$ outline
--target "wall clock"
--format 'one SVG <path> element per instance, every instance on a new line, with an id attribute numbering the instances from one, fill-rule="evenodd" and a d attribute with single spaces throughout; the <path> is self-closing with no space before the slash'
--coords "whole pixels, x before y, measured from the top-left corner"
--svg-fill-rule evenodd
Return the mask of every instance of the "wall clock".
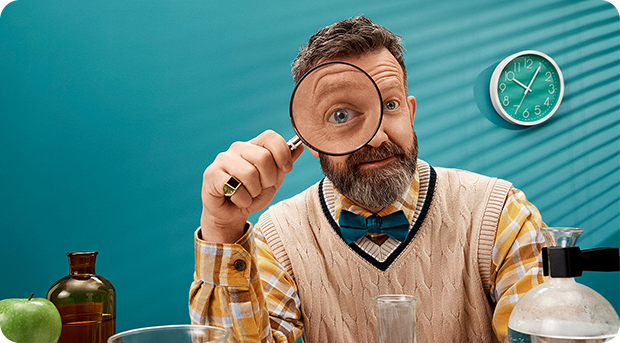
<path id="1" fill-rule="evenodd" d="M 562 72 L 555 61 L 544 53 L 532 50 L 525 50 L 509 56 L 500 62 L 493 72 L 490 82 L 490 97 L 494 108 L 501 117 L 510 123 L 525 126 L 531 126 L 539 124 L 549 119 L 559 108 L 564 92 L 564 84 Z"/>

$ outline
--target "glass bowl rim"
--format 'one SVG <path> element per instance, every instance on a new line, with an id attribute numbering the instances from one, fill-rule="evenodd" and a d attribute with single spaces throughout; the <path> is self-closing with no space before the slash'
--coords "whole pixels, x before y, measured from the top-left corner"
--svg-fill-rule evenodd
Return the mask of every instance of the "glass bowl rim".
<path id="1" fill-rule="evenodd" d="M 130 334 L 140 333 L 146 331 L 157 331 L 169 329 L 189 329 L 193 328 L 214 329 L 217 331 L 221 332 L 225 335 L 219 339 L 223 338 L 228 339 L 230 334 L 228 330 L 218 327 L 205 325 L 189 324 L 175 324 L 173 325 L 165 325 L 146 327 L 132 329 L 117 333 L 112 336 L 108 338 L 107 342 L 109 343 L 112 339 L 126 336 Z"/>

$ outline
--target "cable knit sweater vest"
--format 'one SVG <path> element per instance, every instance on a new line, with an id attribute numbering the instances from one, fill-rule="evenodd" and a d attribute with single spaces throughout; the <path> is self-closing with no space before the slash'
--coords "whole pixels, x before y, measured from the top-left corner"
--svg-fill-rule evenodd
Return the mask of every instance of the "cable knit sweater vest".
<path id="1" fill-rule="evenodd" d="M 293 198 L 274 205 L 262 215 L 259 224 L 275 256 L 297 283 L 305 327 L 304 339 L 306 343 L 323 342 L 376 342 L 376 324 L 374 296 L 381 294 L 410 294 L 419 298 L 416 313 L 418 342 L 491 342 L 495 340 L 491 324 L 493 310 L 488 298 L 488 284 L 491 262 L 491 256 L 498 220 L 511 184 L 505 181 L 457 170 L 438 168 L 434 169 L 423 163 L 427 170 L 420 172 L 420 186 L 430 184 L 430 203 L 424 210 L 417 233 L 405 242 L 406 246 L 384 271 L 369 263 L 344 242 L 332 225 L 337 225 L 325 212 L 325 203 L 320 200 L 320 184 L 316 184 Z"/>

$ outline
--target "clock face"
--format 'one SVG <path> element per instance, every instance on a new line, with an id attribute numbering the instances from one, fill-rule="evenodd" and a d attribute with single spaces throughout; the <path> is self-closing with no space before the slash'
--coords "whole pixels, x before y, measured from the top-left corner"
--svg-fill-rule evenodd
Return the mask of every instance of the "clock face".
<path id="1" fill-rule="evenodd" d="M 491 78 L 490 93 L 492 104 L 500 116 L 511 123 L 520 125 L 529 126 L 540 124 L 551 117 L 557 110 L 562 100 L 564 89 L 563 77 L 558 65 L 548 56 L 538 51 L 524 51 L 505 58 L 496 68 Z"/>

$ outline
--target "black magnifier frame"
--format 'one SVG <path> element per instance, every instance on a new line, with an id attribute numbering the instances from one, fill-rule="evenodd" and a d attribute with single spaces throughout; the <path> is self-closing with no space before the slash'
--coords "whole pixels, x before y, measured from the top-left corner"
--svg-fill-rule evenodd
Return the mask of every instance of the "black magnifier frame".
<path id="1" fill-rule="evenodd" d="M 296 84 L 291 96 L 289 107 L 289 113 L 292 126 L 298 138 L 309 148 L 323 154 L 331 156 L 342 156 L 351 154 L 359 150 L 368 144 L 374 137 L 378 131 L 382 123 L 383 115 L 383 101 L 381 93 L 378 86 L 369 74 L 359 67 L 350 63 L 342 61 L 331 61 L 329 62 L 322 63 L 312 68 L 304 74 L 297 84 Z M 293 117 L 293 101 L 299 86 L 307 76 L 317 69 L 324 67 L 333 64 L 342 64 L 350 66 L 362 72 L 371 82 L 375 88 L 379 97 L 380 107 L 380 115 L 378 123 L 373 134 L 366 142 L 350 151 L 342 153 L 327 152 L 317 148 L 307 141 L 303 137 L 298 130 Z M 295 137 L 290 140 L 295 141 Z"/>

